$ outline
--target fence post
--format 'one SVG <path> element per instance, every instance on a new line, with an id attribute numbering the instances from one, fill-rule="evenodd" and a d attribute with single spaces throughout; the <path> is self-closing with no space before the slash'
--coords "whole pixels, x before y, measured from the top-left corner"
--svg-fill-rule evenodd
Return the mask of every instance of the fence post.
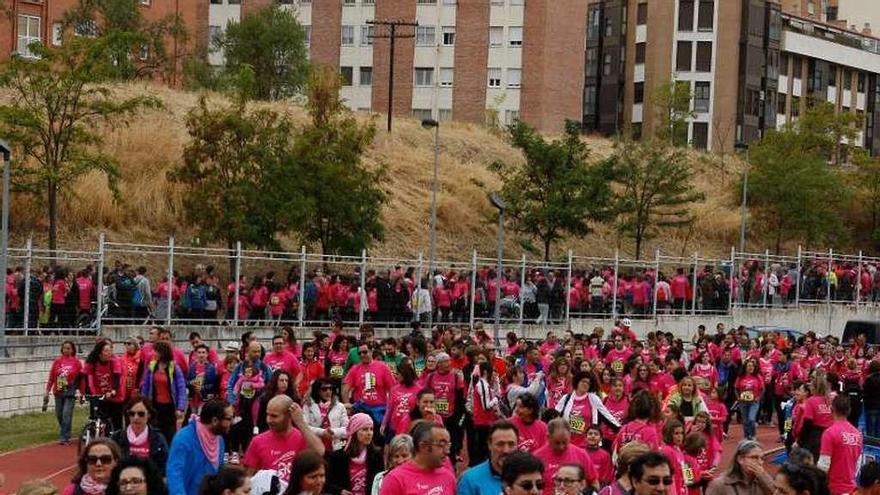
<path id="1" fill-rule="evenodd" d="M 660 260 L 660 249 L 659 247 L 655 249 L 655 271 L 653 285 L 653 308 L 652 313 L 655 320 L 657 319 L 657 306 L 658 284 L 659 280 Z"/>
<path id="2" fill-rule="evenodd" d="M 475 314 L 475 291 L 477 268 L 477 255 L 476 250 L 472 250 L 471 276 L 470 293 L 469 324 L 472 330 L 474 326 Z"/>
<path id="3" fill-rule="evenodd" d="M 728 314 L 732 314 L 732 311 L 734 303 L 734 291 L 736 287 L 735 281 L 737 276 L 736 264 L 736 254 L 735 247 L 731 246 L 731 258 L 729 278 L 728 310 Z"/>
<path id="4" fill-rule="evenodd" d="M 367 302 L 365 287 L 366 275 L 365 276 L 367 262 L 366 257 L 366 249 L 362 249 L 362 255 L 360 271 L 360 275 L 359 296 L 360 300 L 359 305 L 359 326 L 364 324 L 364 307 Z"/>
<path id="5" fill-rule="evenodd" d="M 236 251 L 235 270 L 233 283 L 234 291 L 233 322 L 234 327 L 239 325 L 239 317 L 240 305 L 239 300 L 241 288 L 240 286 L 241 276 L 242 247 L 240 241 L 236 241 Z"/>
<path id="6" fill-rule="evenodd" d="M 697 295 L 697 275 L 699 260 L 697 251 L 694 254 L 694 264 L 692 278 L 692 303 L 691 314 L 693 317 L 696 313 Z"/>
<path id="7" fill-rule="evenodd" d="M 26 244 L 25 276 L 24 292 L 24 308 L 23 321 L 24 335 L 27 336 L 29 331 L 30 301 L 30 285 L 32 265 L 32 238 L 29 237 Z"/>
<path id="8" fill-rule="evenodd" d="M 167 307 L 166 326 L 170 327 L 172 323 L 173 313 L 173 291 L 175 286 L 175 282 L 173 274 L 174 272 L 174 260 L 175 240 L 173 236 L 169 238 L 169 256 L 167 276 L 168 283 L 167 284 L 167 292 L 166 297 Z"/>
<path id="9" fill-rule="evenodd" d="M 567 289 L 565 297 L 565 319 L 567 328 L 571 330 L 570 315 L 570 293 L 572 288 L 573 260 L 573 251 L 569 248 L 568 255 L 567 280 Z"/>
<path id="10" fill-rule="evenodd" d="M 798 308 L 799 306 L 801 288 L 802 268 L 802 249 L 801 245 L 798 245 L 797 266 L 797 278 L 795 284 L 796 293 L 795 296 L 795 307 Z"/>
<path id="11" fill-rule="evenodd" d="M 522 299 L 522 292 L 524 287 L 526 275 L 526 257 L 524 253 L 522 256 L 522 260 L 520 278 L 520 282 L 519 321 L 518 326 L 519 334 L 522 335 L 522 330 L 524 315 L 524 303 Z"/>
<path id="12" fill-rule="evenodd" d="M 830 314 L 831 292 L 830 276 L 829 276 L 833 268 L 832 266 L 833 256 L 833 251 L 830 247 L 828 254 L 829 256 L 826 275 L 826 287 L 827 285 L 826 294 L 826 304 L 829 310 L 829 316 Z"/>
<path id="13" fill-rule="evenodd" d="M 104 272 L 103 274 L 104 267 L 105 237 L 103 232 L 99 236 L 98 256 L 97 265 L 97 293 L 96 316 L 95 323 L 97 332 L 100 332 L 102 324 L 102 314 L 104 307 Z"/>
<path id="14" fill-rule="evenodd" d="M 303 244 L 301 247 L 300 274 L 301 272 L 301 285 L 299 293 L 298 321 L 298 325 L 301 329 L 304 325 L 305 310 L 304 303 L 304 296 L 306 273 L 306 248 Z"/>
<path id="15" fill-rule="evenodd" d="M 858 257 L 858 264 L 856 288 L 856 293 L 854 296 L 854 300 L 857 308 L 859 303 L 861 295 L 861 280 L 863 257 L 863 253 L 860 249 Z"/>
<path id="16" fill-rule="evenodd" d="M 765 264 L 763 281 L 762 288 L 763 307 L 766 308 L 767 304 L 767 299 L 769 291 L 769 249 L 765 249 L 764 266 Z"/>
<path id="17" fill-rule="evenodd" d="M 420 252 L 418 257 L 417 274 L 417 288 L 415 301 L 417 306 L 412 308 L 413 313 L 414 321 L 421 321 L 421 314 L 417 312 L 422 307 L 421 296 L 423 268 L 423 253 Z M 428 327 L 428 334 L 433 330 Z"/>
<path id="18" fill-rule="evenodd" d="M 614 269 L 613 278 L 614 276 L 612 287 L 613 291 L 612 298 L 612 320 L 617 317 L 617 295 L 618 291 L 619 269 L 619 249 L 615 247 Z"/>

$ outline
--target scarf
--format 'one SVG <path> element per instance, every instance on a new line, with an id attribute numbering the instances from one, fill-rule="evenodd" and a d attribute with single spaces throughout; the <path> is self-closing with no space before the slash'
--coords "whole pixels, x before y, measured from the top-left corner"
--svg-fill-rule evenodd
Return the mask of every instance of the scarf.
<path id="1" fill-rule="evenodd" d="M 84 494 L 89 495 L 103 495 L 107 489 L 107 485 L 98 482 L 91 478 L 88 474 L 84 474 L 81 479 L 79 485 Z"/>
<path id="2" fill-rule="evenodd" d="M 145 428 L 141 434 L 135 434 L 132 426 L 128 426 L 127 431 L 127 437 L 129 444 L 137 446 L 141 446 L 146 444 L 148 439 L 149 433 L 149 428 Z"/>
<path id="3" fill-rule="evenodd" d="M 208 460 L 215 469 L 219 468 L 219 437 L 210 431 L 208 427 L 197 420 L 195 423 L 197 437 L 201 446 L 203 452 Z"/>

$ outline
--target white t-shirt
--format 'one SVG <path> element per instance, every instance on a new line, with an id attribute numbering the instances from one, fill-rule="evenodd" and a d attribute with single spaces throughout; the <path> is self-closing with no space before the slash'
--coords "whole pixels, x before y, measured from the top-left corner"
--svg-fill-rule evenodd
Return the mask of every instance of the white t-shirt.
<path id="1" fill-rule="evenodd" d="M 270 492 L 271 488 L 272 479 L 280 475 L 274 470 L 259 470 L 251 478 L 251 495 L 263 495 Z M 287 484 L 279 478 L 279 488 L 278 495 L 283 494 L 287 487 Z"/>

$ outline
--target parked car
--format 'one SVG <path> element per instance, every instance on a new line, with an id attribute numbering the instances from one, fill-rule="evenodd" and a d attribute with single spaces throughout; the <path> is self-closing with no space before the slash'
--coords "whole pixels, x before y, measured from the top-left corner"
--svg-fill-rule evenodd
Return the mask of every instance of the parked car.
<path id="1" fill-rule="evenodd" d="M 845 345 L 849 345 L 853 343 L 858 335 L 864 335 L 866 343 L 872 345 L 880 343 L 880 321 L 862 320 L 849 320 L 845 325 L 841 342 Z"/>
<path id="2" fill-rule="evenodd" d="M 750 339 L 756 338 L 765 333 L 777 332 L 792 340 L 796 341 L 800 338 L 805 336 L 805 333 L 793 328 L 768 325 L 760 325 L 756 326 L 747 327 L 746 330 Z"/>

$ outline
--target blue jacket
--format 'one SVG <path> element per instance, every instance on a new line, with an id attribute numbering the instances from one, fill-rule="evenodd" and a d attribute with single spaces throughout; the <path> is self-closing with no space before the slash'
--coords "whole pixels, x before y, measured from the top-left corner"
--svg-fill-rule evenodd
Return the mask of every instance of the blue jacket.
<path id="1" fill-rule="evenodd" d="M 457 495 L 497 495 L 503 492 L 502 483 L 500 475 L 492 472 L 489 459 L 488 460 L 466 471 L 458 481 L 457 490 Z"/>
<path id="2" fill-rule="evenodd" d="M 173 439 L 166 467 L 166 474 L 169 493 L 177 495 L 198 495 L 199 488 L 205 476 L 216 474 L 220 468 L 215 469 L 206 457 L 198 440 L 195 423 L 191 423 L 177 432 Z M 218 461 L 218 466 L 222 466 L 225 445 L 222 436 L 219 440 Z"/>
<path id="3" fill-rule="evenodd" d="M 217 371 L 216 367 L 213 363 L 207 362 L 205 366 L 202 386 L 200 395 L 203 400 L 207 400 L 208 395 L 214 395 L 219 397 L 220 393 L 220 377 Z M 189 389 L 195 394 L 194 388 L 190 385 L 197 376 L 196 367 L 194 364 L 190 364 L 186 381 L 187 387 Z"/>
<path id="4" fill-rule="evenodd" d="M 170 392 L 177 411 L 185 411 L 187 396 L 186 382 L 180 368 L 175 365 L 173 361 L 169 364 L 172 371 L 169 375 Z M 144 377 L 141 387 L 141 395 L 148 398 L 155 403 L 155 399 L 153 395 L 153 373 L 157 363 L 154 359 L 146 368 Z"/>
<path id="5" fill-rule="evenodd" d="M 234 389 L 237 381 L 242 372 L 245 362 L 240 362 L 231 374 L 227 383 L 225 384 L 227 388 L 226 392 L 227 394 L 227 400 L 230 405 L 235 404 L 235 396 Z M 266 385 L 268 385 L 272 378 L 273 370 L 264 364 L 262 360 L 257 360 L 254 364 L 256 369 L 261 370 L 263 380 Z"/>

